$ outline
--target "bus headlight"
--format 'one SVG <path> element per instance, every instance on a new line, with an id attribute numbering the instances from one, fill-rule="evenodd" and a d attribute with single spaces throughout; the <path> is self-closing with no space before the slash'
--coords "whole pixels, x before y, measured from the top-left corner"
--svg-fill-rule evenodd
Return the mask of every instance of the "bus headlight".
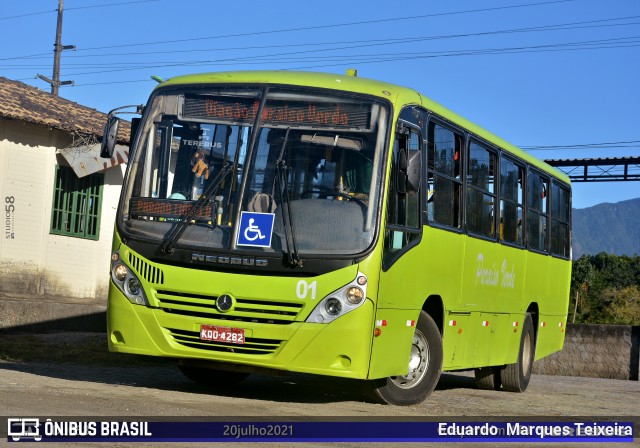
<path id="1" fill-rule="evenodd" d="M 126 288 L 128 292 L 132 295 L 136 296 L 140 295 L 140 294 L 142 290 L 141 284 L 137 278 L 132 277 L 127 280 L 126 284 Z"/>
<path id="2" fill-rule="evenodd" d="M 364 298 L 364 294 L 363 290 L 359 287 L 350 287 L 346 292 L 346 297 L 349 302 L 353 304 L 359 304 Z"/>
<path id="3" fill-rule="evenodd" d="M 124 281 L 127 276 L 128 272 L 128 270 L 126 266 L 122 264 L 117 264 L 113 269 L 113 274 L 116 279 L 120 281 Z"/>
<path id="4" fill-rule="evenodd" d="M 340 301 L 337 299 L 332 297 L 328 299 L 325 303 L 325 308 L 328 314 L 332 316 L 337 316 L 341 313 L 342 309 L 342 305 Z"/>
<path id="5" fill-rule="evenodd" d="M 366 296 L 367 277 L 363 274 L 359 272 L 353 281 L 324 297 L 312 311 L 305 322 L 316 323 L 329 323 L 343 315 L 359 307 L 364 303 Z"/>
<path id="6" fill-rule="evenodd" d="M 139 305 L 149 306 L 142 284 L 132 270 L 122 263 L 118 252 L 114 252 L 112 256 L 111 273 L 112 281 L 131 303 Z"/>

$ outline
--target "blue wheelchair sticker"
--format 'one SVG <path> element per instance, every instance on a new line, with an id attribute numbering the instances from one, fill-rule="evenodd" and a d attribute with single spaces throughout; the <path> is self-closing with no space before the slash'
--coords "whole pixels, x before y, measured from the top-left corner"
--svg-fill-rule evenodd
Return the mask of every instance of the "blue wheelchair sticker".
<path id="1" fill-rule="evenodd" d="M 270 247 L 273 229 L 275 214 L 250 212 L 241 211 L 240 225 L 237 240 L 237 246 Z"/>

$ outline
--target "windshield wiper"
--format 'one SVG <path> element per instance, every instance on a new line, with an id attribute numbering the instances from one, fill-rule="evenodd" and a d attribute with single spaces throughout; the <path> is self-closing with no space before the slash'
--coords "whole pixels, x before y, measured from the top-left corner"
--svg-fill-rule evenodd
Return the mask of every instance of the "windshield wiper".
<path id="1" fill-rule="evenodd" d="M 278 160 L 276 162 L 276 179 L 280 202 L 283 206 L 282 217 L 285 234 L 286 247 L 286 251 L 288 262 L 293 266 L 303 267 L 303 263 L 299 256 L 296 245 L 295 236 L 295 230 L 291 212 L 287 171 L 287 166 L 284 158 L 286 145 L 288 140 L 290 128 L 287 128 L 282 145 Z"/>
<path id="2" fill-rule="evenodd" d="M 188 213 L 182 216 L 181 219 L 164 238 L 160 248 L 163 253 L 169 254 L 173 253 L 173 248 L 186 229 L 197 212 L 203 208 L 205 204 L 209 202 L 209 198 L 215 194 L 223 181 L 233 169 L 233 163 L 226 161 L 216 176 L 206 188 L 196 202 L 191 208 Z"/>

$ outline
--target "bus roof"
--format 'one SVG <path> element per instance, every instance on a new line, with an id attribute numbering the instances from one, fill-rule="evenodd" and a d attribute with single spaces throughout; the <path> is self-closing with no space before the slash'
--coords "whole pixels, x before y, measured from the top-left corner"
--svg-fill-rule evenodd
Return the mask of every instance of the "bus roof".
<path id="1" fill-rule="evenodd" d="M 498 146 L 543 171 L 554 176 L 565 183 L 570 184 L 569 176 L 541 160 L 529 154 L 512 144 L 461 116 L 413 89 L 397 85 L 355 76 L 313 72 L 287 71 L 235 71 L 233 72 L 219 72 L 185 75 L 172 78 L 161 83 L 156 88 L 182 85 L 227 83 L 234 84 L 275 84 L 305 86 L 347 91 L 375 96 L 389 100 L 400 106 L 412 104 L 417 104 L 464 128 L 482 138 Z M 400 108 L 394 112 L 398 114 Z"/>

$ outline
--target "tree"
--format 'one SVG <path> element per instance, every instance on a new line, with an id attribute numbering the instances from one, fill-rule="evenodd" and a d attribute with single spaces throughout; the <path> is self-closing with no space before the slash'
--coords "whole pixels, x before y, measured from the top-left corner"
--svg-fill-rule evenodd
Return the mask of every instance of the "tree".
<path id="1" fill-rule="evenodd" d="M 634 285 L 620 289 L 607 289 L 603 296 L 603 300 L 608 303 L 607 311 L 608 311 L 607 321 L 610 323 L 624 325 L 640 325 L 640 288 Z"/>
<path id="2" fill-rule="evenodd" d="M 601 253 L 593 256 L 585 255 L 573 262 L 571 285 L 570 306 L 573 310 L 572 322 L 636 325 L 640 324 L 640 256 L 618 256 L 605 253 Z"/>
<path id="3" fill-rule="evenodd" d="M 572 271 L 571 288 L 574 292 L 575 301 L 574 305 L 572 322 L 575 324 L 581 290 L 584 294 L 587 292 L 594 276 L 594 270 L 589 257 L 587 256 L 583 256 L 574 262 Z"/>

